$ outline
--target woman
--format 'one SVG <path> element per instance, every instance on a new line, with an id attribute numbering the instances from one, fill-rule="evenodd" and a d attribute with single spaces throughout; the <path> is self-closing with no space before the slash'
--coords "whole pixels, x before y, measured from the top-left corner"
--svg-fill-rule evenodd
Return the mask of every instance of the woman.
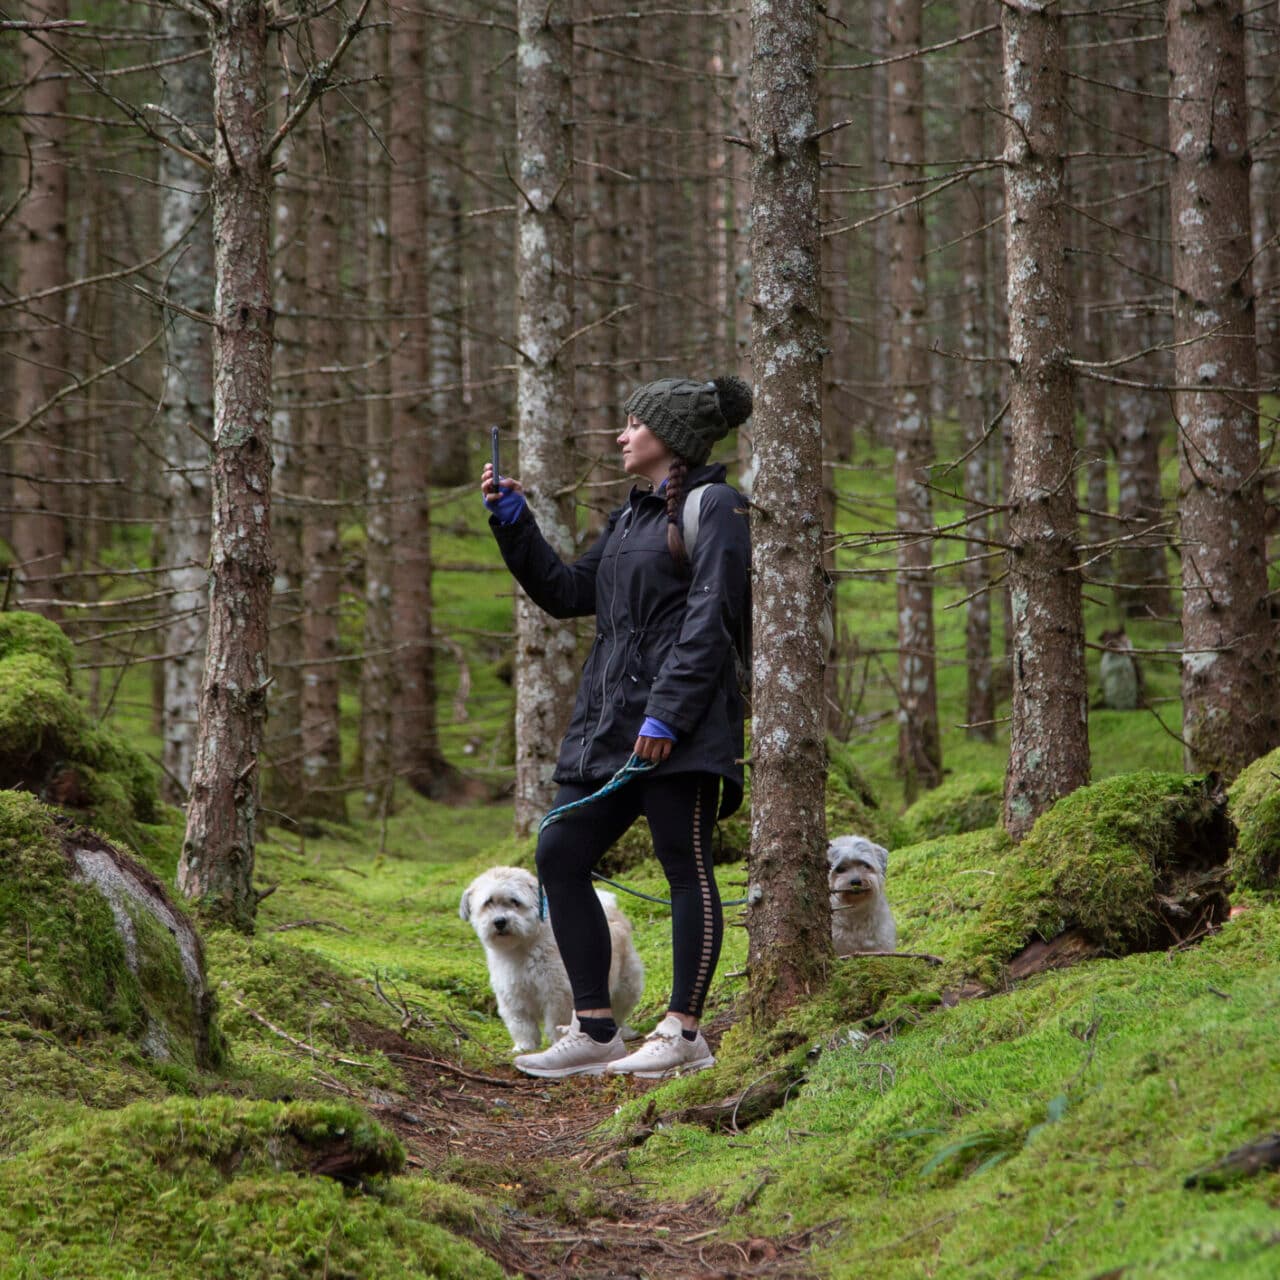
<path id="1" fill-rule="evenodd" d="M 544 828 L 536 854 L 555 936 L 573 988 L 575 1015 L 568 1033 L 544 1052 L 518 1056 L 514 1065 L 527 1074 L 550 1078 L 609 1072 L 658 1077 L 715 1063 L 698 1025 L 723 938 L 722 910 L 712 868 L 711 834 L 716 818 L 736 811 L 742 799 L 743 713 L 735 660 L 735 639 L 747 621 L 750 548 L 745 501 L 725 481 L 725 467 L 706 464 L 713 444 L 751 415 L 751 391 L 740 379 L 727 377 L 708 382 L 666 378 L 638 388 L 626 403 L 627 424 L 618 437 L 624 469 L 639 481 L 589 551 L 566 565 L 542 537 L 517 481 L 483 470 L 482 491 L 503 559 L 533 602 L 557 618 L 595 614 L 598 625 L 555 771 L 557 808 L 596 793 L 633 754 L 654 767 Z M 667 1014 L 638 1050 L 628 1055 L 609 1006 L 610 937 L 590 873 L 601 857 L 642 813 L 649 823 L 655 851 L 671 886 L 674 981 Z M 682 514 L 687 494 L 702 486 L 697 534 L 690 549 L 684 545 Z"/>

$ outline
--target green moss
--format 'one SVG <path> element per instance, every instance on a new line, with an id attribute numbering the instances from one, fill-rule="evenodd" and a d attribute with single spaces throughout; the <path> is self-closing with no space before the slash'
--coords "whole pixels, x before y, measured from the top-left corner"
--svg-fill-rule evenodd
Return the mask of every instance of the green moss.
<path id="1" fill-rule="evenodd" d="M 217 1060 L 218 1040 L 209 1030 L 187 984 L 176 941 L 168 928 L 126 896 L 113 907 L 96 887 L 78 878 L 53 813 L 26 792 L 0 792 L 0 1005 L 1 1017 L 65 1043 L 114 1034 L 192 1067 Z M 113 910 L 126 912 L 133 929 L 131 956 Z"/>
<path id="2" fill-rule="evenodd" d="M 158 795 L 158 771 L 121 733 L 96 725 L 71 688 L 71 644 L 56 625 L 31 613 L 1 613 L 0 618 L 0 787 L 28 789 L 62 805 L 72 806 L 84 821 L 131 845 L 139 836 L 138 823 L 155 823 L 162 818 Z"/>
<path id="3" fill-rule="evenodd" d="M 1202 867 L 1225 862 L 1230 844 L 1230 827 L 1207 780 L 1182 774 L 1136 773 L 1108 779 L 1063 798 L 1036 823 L 1013 857 L 1006 860 L 967 944 L 967 960 L 986 978 L 1034 937 L 1048 940 L 1074 927 L 1108 950 L 1120 951 L 1147 946 L 1157 922 L 1151 909 L 1154 893 L 1179 857 Z"/>
<path id="4" fill-rule="evenodd" d="M 41 654 L 52 664 L 65 684 L 70 684 L 74 650 L 70 640 L 57 624 L 37 614 L 23 611 L 0 612 L 0 662 L 18 654 Z"/>
<path id="5" fill-rule="evenodd" d="M 71 692 L 65 677 L 53 660 L 40 653 L 18 653 L 0 661 L 0 758 L 0 783 L 11 786 L 45 770 L 67 757 L 69 747 L 85 727 L 84 713 Z"/>
<path id="6" fill-rule="evenodd" d="M 901 838 L 904 844 L 913 844 L 942 836 L 966 833 L 996 826 L 1000 823 L 1003 794 L 1003 776 L 993 774 L 966 775 L 948 778 L 939 787 L 927 792 L 909 808 L 900 820 Z"/>
<path id="7" fill-rule="evenodd" d="M 367 1169 L 395 1170 L 404 1158 L 395 1140 L 356 1108 L 330 1103 L 278 1104 L 209 1099 L 133 1105 L 110 1115 L 90 1115 L 55 1132 L 0 1168 L 0 1257 L 7 1258 L 0 1275 L 279 1277 L 499 1277 L 501 1271 L 479 1251 L 427 1219 L 435 1212 L 445 1217 L 458 1213 L 458 1198 L 437 1196 L 435 1188 L 385 1184 L 377 1197 L 356 1194 L 309 1172 L 319 1155 L 338 1149 Z"/>
<path id="8" fill-rule="evenodd" d="M 1280 881 L 1280 748 L 1255 761 L 1242 772 L 1230 789 L 1228 797 L 1229 813 L 1238 830 L 1237 843 L 1230 862 L 1231 871 L 1237 884 L 1243 888 L 1274 889 Z"/>
<path id="9" fill-rule="evenodd" d="M 897 823 L 890 813 L 881 808 L 873 791 L 854 761 L 853 753 L 848 746 L 830 738 L 827 743 L 829 763 L 826 791 L 826 820 L 829 837 L 851 834 L 862 835 L 888 848 L 903 842 Z"/>

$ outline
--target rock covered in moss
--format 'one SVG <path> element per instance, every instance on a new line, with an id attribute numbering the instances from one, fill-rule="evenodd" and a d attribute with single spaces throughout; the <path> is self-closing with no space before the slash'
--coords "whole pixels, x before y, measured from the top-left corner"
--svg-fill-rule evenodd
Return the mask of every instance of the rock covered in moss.
<path id="1" fill-rule="evenodd" d="M 9 1018 L 68 1040 L 114 1032 L 133 1040 L 148 1057 L 202 1067 L 214 1065 L 222 1057 L 200 939 L 188 919 L 173 903 L 153 872 L 100 837 L 61 818 L 27 793 L 0 791 L 0 1006 Z"/>
<path id="2" fill-rule="evenodd" d="M 1242 888 L 1273 889 L 1280 885 L 1280 748 L 1253 762 L 1239 775 L 1228 793 L 1229 813 L 1238 830 L 1237 843 L 1230 862 L 1230 869 L 1234 880 Z"/>
<path id="3" fill-rule="evenodd" d="M 157 772 L 145 756 L 119 734 L 97 725 L 71 686 L 72 643 L 54 622 L 29 612 L 0 612 L 0 788 L 24 789 L 55 805 L 80 811 L 91 824 L 133 845 L 140 835 L 135 824 L 156 822 L 160 816 Z"/>
<path id="4" fill-rule="evenodd" d="M 905 813 L 900 820 L 902 843 L 909 845 L 945 836 L 963 834 L 995 826 L 1000 823 L 1003 795 L 1003 777 L 997 774 L 966 774 L 949 779 L 920 797 Z"/>
<path id="5" fill-rule="evenodd" d="M 1142 771 L 1110 778 L 1063 798 L 1039 820 L 1013 854 L 1004 860 L 975 930 L 967 937 L 967 958 L 975 972 L 1004 964 L 1031 942 L 1048 942 L 1074 931 L 1100 952 L 1122 954 L 1168 945 L 1226 917 L 1225 866 L 1234 839 L 1224 796 L 1213 778 Z"/>
<path id="6" fill-rule="evenodd" d="M 463 1219 L 464 1194 L 425 1179 L 382 1179 L 404 1168 L 404 1152 L 395 1138 L 356 1107 L 336 1102 L 265 1102 L 215 1097 L 134 1104 L 117 1111 L 91 1112 L 57 1126 L 0 1166 L 0 1274 L 113 1277 L 146 1276 L 150 1280 L 240 1280 L 245 1277 L 405 1280 L 428 1276 L 446 1280 L 501 1280 L 502 1267 L 450 1229 L 477 1229 Z"/>

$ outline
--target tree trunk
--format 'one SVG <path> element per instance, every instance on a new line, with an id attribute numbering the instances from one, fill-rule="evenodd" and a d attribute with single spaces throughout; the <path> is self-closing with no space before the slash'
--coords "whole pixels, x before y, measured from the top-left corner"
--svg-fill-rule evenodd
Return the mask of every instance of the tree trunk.
<path id="1" fill-rule="evenodd" d="M 1216 770 L 1230 778 L 1277 743 L 1272 625 L 1268 609 L 1264 517 L 1257 409 L 1257 360 L 1250 265 L 1251 243 L 1244 36 L 1241 0 L 1169 0 L 1167 25 L 1170 74 L 1169 123 L 1173 161 L 1170 184 L 1174 269 L 1175 362 L 1178 386 L 1214 389 L 1178 392 L 1183 605 L 1183 735 L 1188 770 Z"/>
<path id="2" fill-rule="evenodd" d="M 930 538 L 932 515 L 928 468 L 934 459 L 929 418 L 929 373 L 926 244 L 923 204 L 913 204 L 892 214 L 889 238 L 889 286 L 893 316 L 890 363 L 894 418 L 896 509 L 900 540 L 897 553 L 898 661 L 898 761 L 906 802 L 941 782 L 941 748 L 938 722 Z M 914 183 L 925 173 L 923 61 L 910 55 L 922 45 L 922 0 L 889 0 L 889 55 L 903 59 L 889 65 L 888 148 L 892 173 L 903 180 L 890 194 L 893 206 L 908 202 L 920 191 Z"/>
<path id="3" fill-rule="evenodd" d="M 227 0 L 209 15 L 216 129 L 213 175 L 215 275 L 213 508 L 208 646 L 186 834 L 178 870 L 178 887 L 206 917 L 251 932 L 257 908 L 252 881 L 261 746 L 268 679 L 268 621 L 273 575 L 270 528 L 272 299 L 268 262 L 270 162 L 264 153 L 267 29 L 263 0 Z"/>
<path id="4" fill-rule="evenodd" d="M 161 413 L 165 435 L 166 471 L 162 478 L 166 489 L 165 557 L 169 567 L 169 622 L 164 642 L 162 721 L 164 793 L 172 803 L 186 804 L 195 751 L 206 628 L 206 598 L 210 511 L 210 441 L 213 435 L 213 381 L 211 336 L 204 325 L 175 310 L 166 313 L 167 356 Z M 164 243 L 175 244 L 184 237 L 167 277 L 169 298 L 187 311 L 209 315 L 213 308 L 213 243 L 205 173 L 191 159 L 165 147 L 160 151 L 160 219 Z M 166 69 L 166 107 L 207 141 L 212 139 L 212 88 L 209 65 L 203 56 L 188 57 Z M 174 6 L 163 11 L 165 57 L 189 56 L 203 45 L 204 26 Z"/>
<path id="5" fill-rule="evenodd" d="M 750 252 L 751 236 L 751 159 L 746 147 L 730 144 L 727 148 L 730 179 L 726 250 L 731 272 L 731 304 L 734 363 L 739 375 L 750 383 L 752 379 L 751 356 L 753 341 L 753 287 Z M 751 124 L 751 27 L 749 15 L 744 10 L 735 8 L 728 18 L 730 64 L 734 79 L 730 99 L 732 134 L 740 138 L 748 138 Z M 737 455 L 739 475 L 750 474 L 754 451 L 754 424 L 739 430 L 737 434 Z"/>
<path id="6" fill-rule="evenodd" d="M 1160 469 L 1160 448 L 1168 402 L 1162 394 L 1131 386 L 1112 387 L 1118 494 L 1119 533 L 1125 540 L 1116 551 L 1118 597 L 1126 614 L 1134 618 L 1167 617 L 1172 609 L 1166 560 L 1168 532 L 1157 528 L 1164 516 Z M 1145 148 L 1126 159 L 1123 185 L 1133 190 L 1116 205 L 1113 220 L 1119 234 L 1113 242 L 1118 261 L 1112 271 L 1113 356 L 1147 350 L 1168 339 L 1163 309 L 1158 317 L 1146 299 L 1161 271 L 1155 228 L 1160 201 L 1148 189 L 1155 176 L 1153 163 Z M 1137 45 L 1124 54 L 1125 63 L 1117 78 L 1118 87 L 1134 91 L 1112 93 L 1112 137 L 1119 139 L 1131 130 L 1135 102 L 1143 103 L 1143 134 L 1159 142 L 1165 134 L 1164 121 L 1155 119 L 1143 95 L 1154 87 L 1150 70 L 1156 52 L 1148 45 Z M 1161 381 L 1161 362 L 1149 356 L 1123 366 L 1130 381 Z"/>
<path id="7" fill-rule="evenodd" d="M 1250 133 L 1252 165 L 1249 171 L 1252 212 L 1253 275 L 1259 370 L 1263 384 L 1275 386 L 1280 379 L 1280 242 L 1280 168 L 1274 135 L 1280 115 L 1280 4 L 1276 0 L 1266 0 L 1265 4 L 1249 7 L 1249 51 Z"/>
<path id="8" fill-rule="evenodd" d="M 390 390 L 385 348 L 392 258 L 389 225 L 391 166 L 379 139 L 387 136 L 388 109 L 372 112 L 374 130 L 367 135 L 368 203 L 365 218 L 365 242 L 367 246 L 368 312 L 377 319 L 367 330 L 367 358 L 370 363 L 370 395 L 366 410 L 366 527 L 364 593 L 365 606 L 364 657 L 360 668 L 362 802 L 367 816 L 388 810 L 395 781 L 391 734 L 394 673 L 391 646 L 391 493 L 392 411 L 387 396 Z M 388 42 L 385 30 L 376 34 L 375 75 L 388 77 Z"/>
<path id="9" fill-rule="evenodd" d="M 307 228 L 307 294 L 306 350 L 308 406 L 302 414 L 302 630 L 301 733 L 303 791 L 301 817 L 308 820 L 345 821 L 347 811 L 342 781 L 339 721 L 339 610 L 342 561 L 338 521 L 340 442 L 336 386 L 324 369 L 340 363 L 340 345 L 334 318 L 339 311 L 341 182 L 346 176 L 347 123 L 327 117 L 329 104 L 341 104 L 337 96 L 321 100 L 310 120 L 308 157 L 311 197 Z M 331 60 L 338 40 L 332 15 L 311 20 L 312 60 Z"/>
<path id="10" fill-rule="evenodd" d="M 1041 0 L 1009 0 L 1003 11 L 1006 130 L 1007 268 L 1011 373 L 1012 472 L 1009 478 L 1010 527 L 1009 590 L 1012 603 L 1013 692 L 1010 731 L 1010 759 L 1005 783 L 1004 822 L 1011 835 L 1019 840 L 1047 807 L 1088 780 L 1087 700 L 1080 578 L 1075 570 L 1078 527 L 1074 488 L 1074 435 L 1068 293 L 1062 220 L 1065 81 L 1061 14 Z"/>
<path id="11" fill-rule="evenodd" d="M 297 403 L 305 398 L 300 371 L 306 367 L 307 257 L 309 202 L 306 184 L 284 177 L 273 192 L 275 225 L 272 264 L 276 316 L 273 334 L 276 387 L 272 412 L 273 476 L 272 549 L 275 562 L 270 643 L 272 680 L 269 690 L 269 715 L 264 747 L 268 812 L 280 816 L 295 829 L 304 807 L 301 719 L 302 685 L 302 506 L 300 502 L 304 474 L 303 409 Z M 286 139 L 279 152 L 281 165 L 291 164 L 297 135 Z M 287 110 L 289 100 L 284 94 L 283 108 Z"/>
<path id="12" fill-rule="evenodd" d="M 430 425 L 432 445 L 431 480 L 438 487 L 461 485 L 473 478 L 471 438 L 461 427 L 461 261 L 462 229 L 461 206 L 456 190 L 458 143 L 452 102 L 445 98 L 445 89 L 458 75 L 457 65 L 456 26 L 442 23 L 432 42 L 433 101 L 429 109 L 428 216 L 425 231 L 430 304 L 429 345 L 430 387 Z"/>
<path id="13" fill-rule="evenodd" d="M 422 233 L 428 218 L 425 103 L 426 81 L 426 33 L 421 12 L 406 8 L 397 14 L 391 30 L 392 84 L 390 147 L 393 166 L 391 213 L 393 347 L 390 363 L 393 399 L 392 446 L 392 536 L 396 554 L 392 562 L 392 622 L 397 684 L 393 733 L 397 770 L 421 795 L 438 795 L 448 776 L 438 743 L 436 708 L 436 668 L 433 638 L 430 515 L 430 436 L 424 412 L 428 385 L 426 265 Z"/>
<path id="14" fill-rule="evenodd" d="M 752 256 L 756 305 L 751 364 L 756 371 L 755 446 L 759 466 L 753 490 L 753 620 L 752 835 L 748 900 L 750 1015 L 758 1027 L 767 1025 L 824 979 L 832 953 L 827 879 L 824 795 L 826 766 L 822 691 L 824 655 L 819 623 L 823 605 L 822 528 L 815 499 L 822 485 L 821 367 L 824 343 L 820 319 L 819 165 L 817 75 L 818 30 L 815 0 L 752 0 Z"/>
<path id="15" fill-rule="evenodd" d="M 992 496 L 988 478 L 991 454 L 985 437 L 996 408 L 992 385 L 996 376 L 994 366 L 986 362 L 990 348 L 986 309 L 989 237 L 985 227 L 989 217 L 986 184 L 979 174 L 967 184 L 966 220 L 973 229 L 964 242 L 961 284 L 962 306 L 962 344 L 966 359 L 962 409 L 965 457 L 964 494 L 974 506 L 971 540 L 966 543 L 963 585 L 966 598 L 966 717 L 969 737 L 990 742 L 995 740 L 995 703 L 992 679 L 991 596 L 986 540 L 990 537 L 990 521 L 984 511 Z M 964 113 L 960 125 L 962 157 L 971 164 L 986 155 L 985 105 L 990 95 L 986 65 L 987 43 L 973 45 L 962 83 Z M 965 30 L 976 30 L 984 23 L 985 0 L 969 0 L 963 24 Z"/>
<path id="16" fill-rule="evenodd" d="M 58 287 L 67 279 L 67 80 L 65 70 L 43 44 L 23 34 L 18 39 L 22 57 L 22 128 L 24 139 L 17 186 L 26 192 L 16 213 L 14 239 L 18 247 L 16 289 L 19 297 Z M 51 617 L 59 616 L 60 581 L 68 538 L 59 487 L 55 482 L 64 472 L 66 416 L 63 406 L 53 406 L 17 436 L 12 453 L 14 466 L 12 540 L 23 606 Z M 55 293 L 18 309 L 20 332 L 14 369 L 14 411 L 19 423 L 36 414 L 67 381 L 66 293 Z M 39 15 L 50 22 L 68 19 L 67 0 L 45 0 Z M 50 42 L 63 38 L 52 32 L 41 39 Z"/>
<path id="17" fill-rule="evenodd" d="M 544 534 L 560 556 L 571 559 L 575 551 L 571 441 L 574 402 L 573 351 L 562 346 L 571 331 L 573 315 L 572 139 L 570 81 L 574 43 L 569 5 L 554 0 L 519 0 L 517 65 L 518 349 L 517 411 L 520 447 L 520 476 Z M 576 673 L 574 628 L 548 617 L 517 588 L 515 825 L 522 834 L 532 829 L 549 806 L 555 788 L 551 777 L 573 695 Z"/>

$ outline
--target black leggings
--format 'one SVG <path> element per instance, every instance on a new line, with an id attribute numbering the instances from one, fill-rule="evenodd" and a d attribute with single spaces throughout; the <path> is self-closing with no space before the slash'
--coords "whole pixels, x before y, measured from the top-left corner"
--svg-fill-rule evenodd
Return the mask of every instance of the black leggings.
<path id="1" fill-rule="evenodd" d="M 635 778 L 617 790 L 570 813 L 541 832 L 535 861 L 545 889 L 555 937 L 569 976 L 576 1010 L 611 1007 L 608 980 L 612 946 L 605 915 L 592 885 L 591 870 L 641 813 L 648 821 L 656 855 L 667 877 L 672 906 L 673 980 L 669 1009 L 699 1018 L 721 948 L 724 918 L 713 871 L 711 837 L 717 810 L 720 777 L 706 772 Z M 603 784 L 562 784 L 554 801 L 557 807 L 591 794 Z"/>

